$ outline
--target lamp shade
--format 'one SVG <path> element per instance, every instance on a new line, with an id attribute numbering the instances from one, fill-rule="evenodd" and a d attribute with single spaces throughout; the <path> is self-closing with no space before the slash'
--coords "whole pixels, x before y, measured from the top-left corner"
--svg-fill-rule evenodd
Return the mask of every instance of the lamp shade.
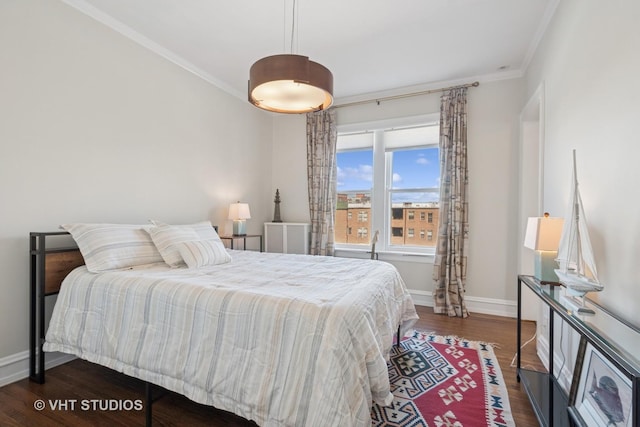
<path id="1" fill-rule="evenodd" d="M 532 217 L 528 219 L 524 242 L 524 246 L 530 249 L 541 251 L 557 251 L 563 227 L 563 218 L 544 216 L 546 217 Z"/>
<path id="2" fill-rule="evenodd" d="M 228 219 L 235 220 L 242 220 L 251 218 L 249 206 L 247 203 L 242 203 L 238 202 L 230 205 Z"/>
<path id="3" fill-rule="evenodd" d="M 248 84 L 248 97 L 250 102 L 259 108 L 277 113 L 304 113 L 322 110 L 330 107 L 333 102 L 333 75 L 327 68 L 318 63 L 311 61 L 305 56 L 290 54 L 281 54 L 263 58 L 254 63 L 250 70 L 250 78 Z"/>

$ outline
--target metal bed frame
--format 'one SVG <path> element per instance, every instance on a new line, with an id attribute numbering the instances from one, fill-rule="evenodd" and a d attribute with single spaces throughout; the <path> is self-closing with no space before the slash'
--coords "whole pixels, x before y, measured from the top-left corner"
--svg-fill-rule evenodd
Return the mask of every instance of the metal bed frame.
<path id="1" fill-rule="evenodd" d="M 30 232 L 30 324 L 29 377 L 31 381 L 41 384 L 45 383 L 45 356 L 43 350 L 45 339 L 45 305 L 46 297 L 57 295 L 63 280 L 72 270 L 84 264 L 84 260 L 78 248 L 69 246 L 47 247 L 47 237 L 71 235 L 65 231 L 56 232 Z M 147 427 L 152 426 L 152 403 L 162 397 L 164 392 L 154 400 L 153 391 L 154 384 L 145 381 L 145 423 Z M 398 326 L 395 345 L 400 346 L 400 326 Z"/>

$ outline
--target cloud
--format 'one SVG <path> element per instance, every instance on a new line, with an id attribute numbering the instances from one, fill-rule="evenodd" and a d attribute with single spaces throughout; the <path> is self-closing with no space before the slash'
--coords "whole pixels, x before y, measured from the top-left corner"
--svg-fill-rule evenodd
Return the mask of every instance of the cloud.
<path id="1" fill-rule="evenodd" d="M 439 194 L 430 192 L 428 193 L 395 193 L 392 197 L 392 203 L 422 203 L 439 202 Z"/>
<path id="2" fill-rule="evenodd" d="M 403 182 L 402 181 L 402 177 L 397 173 L 393 173 L 392 179 L 393 183 Z"/>
<path id="3" fill-rule="evenodd" d="M 429 165 L 431 162 L 426 158 L 424 153 L 420 153 L 418 156 L 417 160 L 416 158 L 416 163 L 422 165 Z"/>
<path id="4" fill-rule="evenodd" d="M 358 167 L 347 167 L 343 168 L 339 167 L 337 169 L 337 180 L 343 183 L 346 181 L 363 181 L 372 182 L 373 178 L 373 169 L 371 165 L 358 165 Z"/>

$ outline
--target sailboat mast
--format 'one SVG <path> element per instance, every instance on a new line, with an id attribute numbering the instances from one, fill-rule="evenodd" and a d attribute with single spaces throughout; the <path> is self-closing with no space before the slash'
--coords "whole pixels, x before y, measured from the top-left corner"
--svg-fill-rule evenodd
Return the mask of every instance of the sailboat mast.
<path id="1" fill-rule="evenodd" d="M 576 238 L 576 247 L 577 251 L 576 260 L 576 273 L 580 275 L 584 274 L 584 269 L 582 257 L 582 253 L 580 233 L 579 224 L 580 218 L 579 194 L 578 190 L 577 169 L 576 155 L 576 151 L 574 148 L 573 153 L 573 180 L 574 184 L 573 195 L 573 206 L 575 226 Z"/>

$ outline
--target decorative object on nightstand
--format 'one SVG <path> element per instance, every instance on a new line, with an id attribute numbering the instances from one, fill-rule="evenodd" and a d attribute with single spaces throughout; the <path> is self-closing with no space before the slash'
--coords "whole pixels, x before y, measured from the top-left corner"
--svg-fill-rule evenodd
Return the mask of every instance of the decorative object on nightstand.
<path id="1" fill-rule="evenodd" d="M 528 218 L 527 228 L 525 233 L 524 246 L 535 251 L 534 272 L 534 276 L 544 284 L 559 284 L 558 278 L 554 271 L 557 266 L 555 259 L 557 252 L 564 220 L 561 218 L 550 217 L 548 213 L 544 213 L 544 217 L 534 217 Z"/>
<path id="2" fill-rule="evenodd" d="M 280 199 L 279 188 L 278 190 L 277 188 L 274 202 L 275 204 L 274 214 L 274 218 L 272 222 L 277 223 L 283 222 L 282 221 L 280 213 Z"/>
<path id="3" fill-rule="evenodd" d="M 242 236 L 246 235 L 246 220 L 251 218 L 249 206 L 247 203 L 240 203 L 239 201 L 230 205 L 228 219 L 233 220 L 233 236 Z"/>

